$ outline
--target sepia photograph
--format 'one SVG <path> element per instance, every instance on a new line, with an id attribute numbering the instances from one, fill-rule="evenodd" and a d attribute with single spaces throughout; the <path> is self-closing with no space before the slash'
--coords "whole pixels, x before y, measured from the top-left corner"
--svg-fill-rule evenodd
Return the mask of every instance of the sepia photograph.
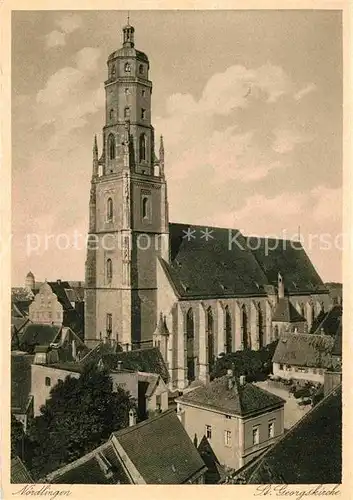
<path id="1" fill-rule="evenodd" d="M 249 485 L 260 495 L 287 496 L 291 485 L 306 485 L 305 496 L 339 495 L 343 475 L 342 456 L 343 259 L 345 236 L 343 225 L 344 65 L 343 12 L 339 9 L 253 10 L 125 10 L 116 5 L 114 10 L 13 10 L 11 16 L 11 253 L 8 315 L 11 319 L 8 357 L 10 380 L 8 450 L 11 490 L 16 495 L 70 496 L 75 485 L 233 485 Z M 292 486 L 292 497 L 302 499 L 301 494 Z"/>

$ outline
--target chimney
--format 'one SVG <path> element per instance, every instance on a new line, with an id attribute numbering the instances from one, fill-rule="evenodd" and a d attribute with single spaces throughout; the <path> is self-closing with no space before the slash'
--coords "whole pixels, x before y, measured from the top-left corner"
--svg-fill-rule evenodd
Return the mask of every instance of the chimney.
<path id="1" fill-rule="evenodd" d="M 246 377 L 245 375 L 241 375 L 239 378 L 239 382 L 240 386 L 244 386 L 246 382 Z"/>
<path id="2" fill-rule="evenodd" d="M 117 363 L 117 370 L 120 371 L 122 370 L 122 362 L 120 359 Z"/>
<path id="3" fill-rule="evenodd" d="M 130 409 L 129 414 L 129 425 L 130 427 L 136 425 L 136 413 L 134 409 Z"/>
<path id="4" fill-rule="evenodd" d="M 232 369 L 228 369 L 227 372 L 227 377 L 228 389 L 231 390 L 234 386 L 234 382 L 233 371 Z"/>
<path id="5" fill-rule="evenodd" d="M 75 361 L 76 361 L 77 357 L 76 341 L 74 340 L 72 340 L 72 356 Z"/>

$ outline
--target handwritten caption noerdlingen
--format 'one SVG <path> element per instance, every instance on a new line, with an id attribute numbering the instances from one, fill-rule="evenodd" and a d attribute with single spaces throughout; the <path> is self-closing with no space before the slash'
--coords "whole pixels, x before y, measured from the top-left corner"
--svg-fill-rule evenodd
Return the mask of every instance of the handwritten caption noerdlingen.
<path id="1" fill-rule="evenodd" d="M 332 485 L 326 485 L 322 484 L 318 485 L 311 485 L 304 488 L 300 488 L 293 485 L 280 484 L 280 485 L 265 484 L 263 485 L 258 485 L 254 494 L 254 496 L 264 496 L 285 497 L 289 497 L 295 500 L 301 500 L 305 497 L 309 498 L 312 497 L 338 497 L 341 493 L 340 484 Z"/>
<path id="2" fill-rule="evenodd" d="M 52 500 L 58 497 L 66 497 L 70 496 L 72 492 L 68 487 L 67 489 L 61 488 L 57 488 L 49 484 L 26 484 L 16 491 L 12 492 L 12 495 L 27 496 L 44 496 L 48 497 Z"/>

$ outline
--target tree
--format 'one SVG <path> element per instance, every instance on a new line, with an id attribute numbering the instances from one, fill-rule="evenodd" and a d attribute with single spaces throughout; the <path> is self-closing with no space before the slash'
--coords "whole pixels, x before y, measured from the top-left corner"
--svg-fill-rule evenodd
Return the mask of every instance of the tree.
<path id="1" fill-rule="evenodd" d="M 25 437 L 22 423 L 17 420 L 13 414 L 11 414 L 11 458 L 16 456 L 20 456 L 23 460 L 23 451 L 24 437 Z"/>
<path id="2" fill-rule="evenodd" d="M 61 381 L 53 388 L 45 405 L 41 407 L 41 415 L 35 418 L 29 430 L 29 435 L 32 445 L 32 457 L 30 467 L 33 475 L 37 479 L 60 467 L 73 461 L 89 452 L 107 440 L 111 433 L 127 426 L 129 410 L 136 404 L 123 389 L 117 388 L 113 393 L 113 384 L 108 372 L 100 369 L 93 365 L 85 367 L 79 379 L 67 377 L 65 381 Z"/>
<path id="3" fill-rule="evenodd" d="M 228 369 L 232 369 L 236 376 L 246 375 L 248 380 L 255 380 L 262 379 L 269 374 L 272 364 L 272 358 L 278 342 L 276 341 L 263 347 L 257 351 L 247 349 L 223 355 L 217 359 L 210 375 L 211 380 L 222 376 L 226 374 Z"/>

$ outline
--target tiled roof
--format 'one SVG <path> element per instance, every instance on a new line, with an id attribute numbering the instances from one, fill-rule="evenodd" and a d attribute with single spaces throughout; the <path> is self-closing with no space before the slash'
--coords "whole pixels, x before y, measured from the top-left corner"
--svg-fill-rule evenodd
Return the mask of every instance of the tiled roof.
<path id="1" fill-rule="evenodd" d="M 122 361 L 122 368 L 131 370 L 159 374 L 166 383 L 169 379 L 169 375 L 168 370 L 161 354 L 157 347 L 152 348 L 140 349 L 129 351 L 119 352 L 115 354 L 111 354 L 103 355 L 102 358 L 103 364 L 110 369 L 117 369 L 118 361 Z"/>
<path id="2" fill-rule="evenodd" d="M 32 299 L 28 300 L 13 300 L 13 302 L 12 302 L 18 310 L 22 315 L 23 316 L 28 316 L 29 312 L 29 307 L 32 302 Z"/>
<path id="3" fill-rule="evenodd" d="M 329 335 L 335 336 L 337 332 L 340 327 L 342 318 L 343 310 L 342 306 L 339 305 L 335 305 L 327 312 L 321 320 L 319 324 L 317 324 L 315 329 L 313 329 L 313 333 L 321 334 L 322 333 Z"/>
<path id="4" fill-rule="evenodd" d="M 13 351 L 11 354 L 11 408 L 13 413 L 21 413 L 25 412 L 31 390 L 31 363 L 33 362 L 34 356 L 23 352 L 17 352 Z"/>
<path id="5" fill-rule="evenodd" d="M 245 382 L 242 386 L 237 379 L 234 379 L 234 384 L 232 388 L 228 387 L 229 376 L 225 375 L 212 381 L 211 383 L 186 393 L 175 401 L 195 405 L 216 410 L 221 412 L 243 416 L 257 412 L 265 411 L 270 408 L 276 406 L 283 406 L 285 402 L 283 399 L 250 383 Z"/>
<path id="6" fill-rule="evenodd" d="M 328 291 L 303 248 L 299 242 L 293 242 L 289 240 L 277 240 L 269 238 L 265 238 L 247 237 L 247 240 L 253 250 L 252 251 L 256 259 L 266 275 L 269 284 L 277 286 L 278 272 L 284 277 L 285 288 L 288 293 L 292 294 L 320 292 L 328 293 Z"/>
<path id="7" fill-rule="evenodd" d="M 49 474 L 46 478 L 46 482 L 60 484 L 129 484 L 130 482 L 121 464 L 117 453 L 112 443 L 109 441 L 96 449 L 75 461 Z"/>
<path id="8" fill-rule="evenodd" d="M 162 264 L 178 295 L 182 297 L 207 297 L 211 296 L 224 297 L 237 295 L 241 296 L 252 295 L 265 295 L 263 285 L 267 283 L 267 278 L 251 252 L 247 247 L 245 239 L 238 231 L 233 230 L 232 235 L 239 235 L 237 240 L 242 249 L 236 244 L 229 245 L 229 230 L 220 228 L 208 228 L 201 226 L 192 226 L 174 223 L 169 225 L 171 249 L 171 265 L 161 260 Z M 189 239 L 186 233 L 189 229 L 196 232 Z M 210 234 L 210 237 L 201 237 L 205 234 Z"/>
<path id="9" fill-rule="evenodd" d="M 340 321 L 340 324 L 336 333 L 334 344 L 331 354 L 334 356 L 342 356 L 342 321 Z"/>
<path id="10" fill-rule="evenodd" d="M 37 324 L 33 323 L 26 326 L 21 339 L 21 345 L 31 346 L 42 345 L 48 345 L 54 342 L 60 334 L 61 328 L 60 326 L 51 325 Z"/>
<path id="11" fill-rule="evenodd" d="M 112 434 L 119 442 L 134 465 L 147 484 L 184 484 L 193 476 L 206 470 L 204 463 L 177 416 L 175 410 L 168 410 L 155 417 Z"/>
<path id="12" fill-rule="evenodd" d="M 327 367 L 331 365 L 331 352 L 333 347 L 334 341 L 333 337 L 325 335 L 301 334 L 287 334 L 287 335 L 279 339 L 272 361 L 275 363 L 287 364 L 297 366 L 323 368 Z"/>
<path id="13" fill-rule="evenodd" d="M 264 296 L 269 285 L 276 286 L 279 271 L 285 279 L 287 291 L 294 294 L 317 292 L 326 292 L 326 288 L 302 247 L 293 250 L 290 241 L 277 240 L 277 247 L 273 250 L 269 250 L 275 242 L 262 238 L 244 237 L 237 229 L 220 228 L 170 223 L 169 228 L 170 234 L 171 264 L 159 259 L 178 296 L 185 298 L 192 297 L 209 297 Z"/>
<path id="14" fill-rule="evenodd" d="M 334 390 L 310 411 L 263 455 L 248 481 L 249 484 L 340 484 L 342 479 L 342 392 L 341 386 Z"/>
<path id="15" fill-rule="evenodd" d="M 292 323 L 297 322 L 305 322 L 306 320 L 295 308 L 289 300 L 287 296 L 278 300 L 276 307 L 271 321 Z"/>
<path id="16" fill-rule="evenodd" d="M 16 333 L 20 333 L 21 331 L 30 320 L 29 321 L 28 317 L 11 317 L 11 324 L 14 328 L 16 332 Z"/>
<path id="17" fill-rule="evenodd" d="M 90 363 L 97 363 L 105 356 L 109 354 L 114 356 L 116 351 L 117 346 L 106 343 L 101 342 L 94 347 L 94 348 L 90 350 L 80 359 L 80 363 L 84 365 Z"/>
<path id="18" fill-rule="evenodd" d="M 166 324 L 166 320 L 162 313 L 160 313 L 159 319 L 155 330 L 154 335 L 169 335 L 169 331 L 167 326 Z"/>
<path id="19" fill-rule="evenodd" d="M 11 483 L 14 484 L 21 484 L 32 483 L 34 482 L 29 472 L 21 460 L 17 455 L 16 457 L 12 458 L 11 461 Z"/>

